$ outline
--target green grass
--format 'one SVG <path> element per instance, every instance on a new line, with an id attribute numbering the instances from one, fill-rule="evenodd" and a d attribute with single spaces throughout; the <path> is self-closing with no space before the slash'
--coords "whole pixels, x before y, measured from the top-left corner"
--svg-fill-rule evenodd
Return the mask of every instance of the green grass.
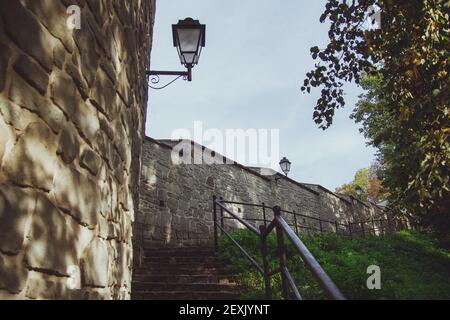
<path id="1" fill-rule="evenodd" d="M 351 241 L 332 234 L 322 234 L 309 237 L 301 237 L 303 241 L 325 270 L 348 299 L 450 299 L 450 251 L 437 248 L 437 240 L 430 234 L 408 231 L 403 231 L 380 237 L 369 237 L 365 239 Z M 264 299 L 264 283 L 262 277 L 226 236 L 222 236 L 220 242 L 220 257 L 228 266 L 230 272 L 236 275 L 236 279 L 244 287 L 243 299 Z M 304 299 L 325 299 L 323 292 L 290 244 L 287 243 L 288 267 Z M 233 237 L 262 265 L 259 242 L 256 236 L 247 231 L 233 232 Z M 381 270 L 381 290 L 369 290 L 365 284 L 369 275 L 366 268 L 371 265 L 378 265 Z M 278 265 L 275 237 L 273 233 L 268 239 L 271 270 L 275 269 Z M 279 274 L 271 279 L 275 298 L 281 298 L 281 280 Z"/>

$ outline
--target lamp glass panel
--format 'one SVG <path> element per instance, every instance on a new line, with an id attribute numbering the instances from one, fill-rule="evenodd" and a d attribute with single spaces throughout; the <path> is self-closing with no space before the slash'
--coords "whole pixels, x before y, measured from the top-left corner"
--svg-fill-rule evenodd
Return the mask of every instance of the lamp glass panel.
<path id="1" fill-rule="evenodd" d="M 195 53 L 183 53 L 183 63 L 186 64 L 194 64 L 196 59 L 194 58 L 196 57 Z"/>
<path id="2" fill-rule="evenodd" d="M 286 172 L 287 168 L 287 162 L 283 161 L 282 161 L 280 165 L 281 165 L 281 168 L 283 172 Z"/>
<path id="3" fill-rule="evenodd" d="M 199 40 L 201 36 L 201 30 L 199 29 L 187 28 L 178 28 L 177 32 L 178 32 L 179 45 L 181 52 L 185 52 L 188 51 L 193 52 L 197 52 L 199 43 Z"/>

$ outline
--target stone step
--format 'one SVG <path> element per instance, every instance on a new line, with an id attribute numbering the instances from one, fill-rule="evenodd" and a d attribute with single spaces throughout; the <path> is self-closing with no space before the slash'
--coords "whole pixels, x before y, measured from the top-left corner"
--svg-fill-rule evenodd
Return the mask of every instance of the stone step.
<path id="1" fill-rule="evenodd" d="M 224 284 L 233 283 L 232 276 L 230 275 L 218 275 L 214 274 L 206 275 L 202 274 L 198 275 L 163 275 L 159 274 L 155 275 L 143 274 L 133 274 L 133 280 L 137 282 L 165 282 L 178 283 L 213 283 Z"/>
<path id="2" fill-rule="evenodd" d="M 168 282 L 170 283 L 160 282 L 133 282 L 132 287 L 134 291 L 140 292 L 163 291 L 171 291 L 175 292 L 179 291 L 196 292 L 209 292 L 213 291 L 218 292 L 228 291 L 232 291 L 237 289 L 237 285 L 235 283 L 225 284 L 203 283 L 176 283 Z"/>
<path id="3" fill-rule="evenodd" d="M 203 275 L 208 276 L 212 275 L 223 276 L 230 274 L 227 270 L 223 269 L 213 268 L 204 268 L 200 267 L 195 269 L 191 268 L 172 268 L 150 269 L 139 269 L 134 271 L 133 274 L 137 276 L 169 276 L 175 277 L 181 274 L 188 274 L 194 276 L 198 276 Z"/>
<path id="4" fill-rule="evenodd" d="M 150 257 L 146 257 L 141 261 L 144 263 L 157 263 L 161 264 L 182 263 L 187 263 L 191 264 L 195 263 L 199 264 L 208 263 L 215 263 L 220 262 L 216 256 L 210 256 L 204 255 L 206 256 L 162 256 Z"/>
<path id="5" fill-rule="evenodd" d="M 133 270 L 132 299 L 153 300 L 221 300 L 240 299 L 239 287 L 232 279 L 224 264 L 220 260 L 211 248 L 192 248 L 175 248 L 145 249 L 143 253 L 143 258 L 141 266 Z"/>
<path id="6" fill-rule="evenodd" d="M 214 292 L 204 291 L 206 292 L 199 291 L 195 292 L 183 291 L 150 291 L 148 292 L 132 292 L 132 299 L 135 300 L 237 300 L 240 298 L 240 294 L 234 291 L 218 291 Z"/>
<path id="7" fill-rule="evenodd" d="M 223 263 L 215 261 L 217 262 L 196 263 L 182 262 L 180 263 L 176 262 L 164 264 L 152 262 L 151 263 L 147 262 L 143 262 L 140 269 L 163 270 L 186 270 L 209 269 L 224 269 L 225 265 Z"/>
<path id="8" fill-rule="evenodd" d="M 205 249 L 186 249 L 180 250 L 182 249 L 158 250 L 150 250 L 146 249 L 148 250 L 144 250 L 143 254 L 145 258 L 158 257 L 181 257 L 204 256 L 216 256 L 216 254 L 213 250 Z"/>

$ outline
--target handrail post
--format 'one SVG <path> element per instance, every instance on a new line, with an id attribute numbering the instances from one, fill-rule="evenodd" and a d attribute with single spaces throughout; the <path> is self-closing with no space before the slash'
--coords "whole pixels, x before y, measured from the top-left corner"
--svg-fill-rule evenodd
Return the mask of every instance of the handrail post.
<path id="1" fill-rule="evenodd" d="M 350 240 L 353 240 L 353 237 L 351 224 L 349 221 L 348 226 L 349 232 Z"/>
<path id="2" fill-rule="evenodd" d="M 266 209 L 264 201 L 262 204 L 263 214 L 264 226 L 267 227 L 267 221 L 265 207 Z"/>
<path id="3" fill-rule="evenodd" d="M 297 235 L 299 235 L 298 225 L 297 220 L 297 216 L 294 210 L 293 212 L 294 220 L 295 230 Z"/>
<path id="4" fill-rule="evenodd" d="M 272 300 L 271 283 L 269 274 L 270 272 L 269 265 L 269 261 L 267 245 L 267 235 L 265 235 L 266 227 L 265 225 L 261 225 L 260 224 L 259 229 L 261 233 L 261 250 L 263 261 L 263 268 L 264 272 L 263 274 L 265 285 L 265 298 L 268 300 Z"/>
<path id="5" fill-rule="evenodd" d="M 218 252 L 218 238 L 217 221 L 217 207 L 216 202 L 217 198 L 214 194 L 213 196 L 213 214 L 214 232 L 214 244 L 215 252 Z"/>
<path id="6" fill-rule="evenodd" d="M 340 234 L 339 233 L 338 226 L 338 222 L 336 219 L 335 224 L 336 235 Z"/>
<path id="7" fill-rule="evenodd" d="M 372 223 L 374 236 L 376 236 L 376 231 L 374 219 L 372 217 Z"/>
<path id="8" fill-rule="evenodd" d="M 319 222 L 320 232 L 323 233 L 323 227 L 322 220 L 319 220 Z"/>
<path id="9" fill-rule="evenodd" d="M 277 223 L 276 225 L 277 245 L 277 249 L 279 257 L 280 263 L 280 270 L 282 270 L 286 268 L 287 260 L 285 247 L 284 240 L 284 236 L 282 227 Z M 281 272 L 282 284 L 282 295 L 285 300 L 287 300 L 289 296 L 288 280 L 287 280 L 285 275 L 284 272 Z M 280 217 L 281 215 L 281 209 L 279 206 L 275 206 L 273 209 L 275 217 Z"/>
<path id="10" fill-rule="evenodd" d="M 223 233 L 224 227 L 224 216 L 223 209 L 224 208 L 220 207 L 220 218 L 221 228 L 222 232 L 221 230 L 222 236 L 224 232 Z M 223 198 L 221 196 L 219 199 L 221 203 L 223 202 Z"/>

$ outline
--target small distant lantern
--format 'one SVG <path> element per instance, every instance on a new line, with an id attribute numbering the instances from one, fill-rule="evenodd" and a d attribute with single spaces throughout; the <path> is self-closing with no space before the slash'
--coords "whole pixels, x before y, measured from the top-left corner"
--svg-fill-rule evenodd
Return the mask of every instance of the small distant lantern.
<path id="1" fill-rule="evenodd" d="M 286 157 L 282 157 L 284 158 L 279 162 L 281 169 L 286 176 L 288 176 L 289 171 L 290 172 L 291 167 L 291 163 Z"/>
<path id="2" fill-rule="evenodd" d="M 172 26 L 173 34 L 173 42 L 178 51 L 181 63 L 188 69 L 190 69 L 198 63 L 201 53 L 202 48 L 205 47 L 205 40 L 206 26 L 202 24 L 197 20 L 191 18 L 187 18 L 183 20 L 179 20 L 178 24 Z"/>

